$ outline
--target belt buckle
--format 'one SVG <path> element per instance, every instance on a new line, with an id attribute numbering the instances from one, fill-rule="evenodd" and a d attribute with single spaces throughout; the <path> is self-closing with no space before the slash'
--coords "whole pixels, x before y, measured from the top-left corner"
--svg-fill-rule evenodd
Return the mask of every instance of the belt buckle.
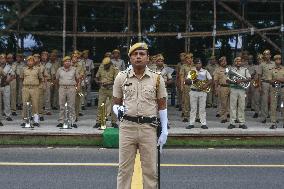
<path id="1" fill-rule="evenodd" d="M 141 123 L 143 120 L 143 116 L 139 116 L 137 120 L 138 124 L 143 124 Z"/>

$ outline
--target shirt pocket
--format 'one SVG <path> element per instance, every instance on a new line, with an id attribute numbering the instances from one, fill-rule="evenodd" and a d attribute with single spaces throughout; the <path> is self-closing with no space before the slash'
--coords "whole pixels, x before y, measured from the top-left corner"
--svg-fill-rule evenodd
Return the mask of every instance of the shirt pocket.
<path id="1" fill-rule="evenodd" d="M 155 87 L 150 85 L 147 85 L 143 87 L 143 97 L 147 99 L 152 99 L 150 100 L 156 99 L 156 92 Z"/>
<path id="2" fill-rule="evenodd" d="M 135 90 L 134 86 L 126 86 L 126 88 L 125 86 L 123 91 L 125 95 L 126 100 L 127 99 L 133 99 L 134 98 L 136 93 L 136 88 Z"/>

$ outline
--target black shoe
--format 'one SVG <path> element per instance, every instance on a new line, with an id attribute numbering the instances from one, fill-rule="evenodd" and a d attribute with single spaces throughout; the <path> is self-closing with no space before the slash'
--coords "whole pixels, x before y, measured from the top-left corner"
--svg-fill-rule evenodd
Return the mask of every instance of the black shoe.
<path id="1" fill-rule="evenodd" d="M 82 106 L 82 110 L 86 110 L 85 106 Z"/>
<path id="2" fill-rule="evenodd" d="M 220 117 L 220 114 L 216 114 L 216 117 Z"/>
<path id="3" fill-rule="evenodd" d="M 262 120 L 264 121 L 261 121 L 262 123 L 266 123 L 266 119 Z"/>
<path id="4" fill-rule="evenodd" d="M 228 129 L 232 129 L 236 127 L 235 125 L 231 124 L 228 126 Z"/>
<path id="5" fill-rule="evenodd" d="M 17 113 L 16 112 L 12 112 L 11 116 L 12 115 L 13 116 L 17 116 Z"/>
<path id="6" fill-rule="evenodd" d="M 101 126 L 101 124 L 100 123 L 96 123 L 93 127 L 94 128 L 100 128 Z"/>
<path id="7" fill-rule="evenodd" d="M 272 126 L 268 129 L 276 129 L 277 128 L 276 125 L 270 125 Z"/>
<path id="8" fill-rule="evenodd" d="M 179 108 L 179 105 L 176 105 L 175 108 Z"/>
<path id="9" fill-rule="evenodd" d="M 217 105 L 214 105 L 213 108 L 217 108 Z"/>
<path id="10" fill-rule="evenodd" d="M 209 128 L 205 125 L 202 125 L 201 128 L 203 129 L 207 129 Z"/>
<path id="11" fill-rule="evenodd" d="M 227 118 L 230 118 L 230 115 L 228 113 Z"/>
<path id="12" fill-rule="evenodd" d="M 247 129 L 247 126 L 243 124 L 238 126 L 240 127 L 238 128 Z"/>
<path id="13" fill-rule="evenodd" d="M 170 129 L 169 123 L 167 126 L 167 129 Z"/>
<path id="14" fill-rule="evenodd" d="M 240 123 L 239 120 L 235 120 L 235 123 Z"/>
<path id="15" fill-rule="evenodd" d="M 87 103 L 87 107 L 91 107 L 91 103 Z"/>
<path id="16" fill-rule="evenodd" d="M 221 123 L 226 123 L 228 121 L 226 120 L 221 120 Z"/>
<path id="17" fill-rule="evenodd" d="M 186 128 L 186 129 L 190 129 L 194 128 L 194 125 L 188 125 Z"/>
<path id="18" fill-rule="evenodd" d="M 44 117 L 42 116 L 41 115 L 39 119 L 41 120 L 39 121 L 44 121 Z"/>
<path id="19" fill-rule="evenodd" d="M 196 118 L 198 119 L 195 119 L 195 123 L 196 122 L 200 123 L 200 119 Z"/>
<path id="20" fill-rule="evenodd" d="M 78 122 L 78 118 L 77 119 L 76 117 L 75 122 Z"/>
<path id="21" fill-rule="evenodd" d="M 188 120 L 189 119 L 185 118 L 181 121 L 184 122 L 188 122 Z"/>
<path id="22" fill-rule="evenodd" d="M 21 123 L 20 126 L 24 127 L 25 125 L 25 123 Z"/>
<path id="23" fill-rule="evenodd" d="M 6 120 L 8 121 L 12 121 L 14 120 L 10 117 L 7 117 Z"/>
<path id="24" fill-rule="evenodd" d="M 0 126 L 4 126 L 2 122 L 0 120 Z"/>
<path id="25" fill-rule="evenodd" d="M 80 111 L 79 116 L 83 116 L 83 115 Z"/>
<path id="26" fill-rule="evenodd" d="M 118 124 L 114 123 L 112 123 L 112 127 L 114 128 L 118 128 Z"/>
<path id="27" fill-rule="evenodd" d="M 253 116 L 253 118 L 258 118 L 258 113 L 255 113 Z"/>
<path id="28" fill-rule="evenodd" d="M 74 128 L 78 128 L 77 124 L 73 124 L 72 127 Z"/>
<path id="29" fill-rule="evenodd" d="M 182 109 L 183 108 L 179 107 L 178 111 L 182 111 Z"/>
<path id="30" fill-rule="evenodd" d="M 38 127 L 40 126 L 39 123 L 33 123 L 33 126 Z"/>
<path id="31" fill-rule="evenodd" d="M 56 127 L 63 127 L 63 123 L 59 123 Z"/>

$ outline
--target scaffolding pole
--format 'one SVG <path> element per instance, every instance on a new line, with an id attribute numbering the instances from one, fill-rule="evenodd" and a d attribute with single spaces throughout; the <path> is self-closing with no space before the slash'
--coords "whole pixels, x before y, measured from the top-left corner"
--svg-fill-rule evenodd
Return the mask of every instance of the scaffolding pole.
<path id="1" fill-rule="evenodd" d="M 77 34 L 75 33 L 77 33 L 78 18 L 77 20 L 78 16 L 78 0 L 74 0 L 73 5 L 73 33 Z M 75 34 L 73 37 L 73 50 L 75 51 L 77 48 L 77 37 Z"/>
<path id="2" fill-rule="evenodd" d="M 63 37 L 62 53 L 63 57 L 65 57 L 66 49 L 66 45 L 65 47 L 66 43 L 66 0 L 64 0 L 63 3 L 63 33 L 62 37 Z"/>
<path id="3" fill-rule="evenodd" d="M 186 32 L 190 32 L 191 22 L 190 17 L 191 19 L 191 0 L 187 0 L 186 3 Z M 185 38 L 185 52 L 190 52 L 190 37 L 186 37 L 188 38 Z"/>
<path id="4" fill-rule="evenodd" d="M 281 0 L 280 12 L 281 14 L 281 56 L 282 64 L 284 64 L 284 19 L 283 10 L 284 12 L 283 7 L 283 2 L 284 4 L 283 0 Z"/>
<path id="5" fill-rule="evenodd" d="M 142 40 L 141 25 L 141 13 L 140 0 L 137 0 L 137 7 L 138 19 L 138 23 L 137 21 L 138 25 L 138 41 L 140 42 Z"/>
<path id="6" fill-rule="evenodd" d="M 215 56 L 215 50 L 216 36 L 216 0 L 214 0 L 213 4 L 214 8 L 214 21 L 213 30 L 213 34 L 211 35 L 213 35 L 212 50 L 212 56 Z"/>

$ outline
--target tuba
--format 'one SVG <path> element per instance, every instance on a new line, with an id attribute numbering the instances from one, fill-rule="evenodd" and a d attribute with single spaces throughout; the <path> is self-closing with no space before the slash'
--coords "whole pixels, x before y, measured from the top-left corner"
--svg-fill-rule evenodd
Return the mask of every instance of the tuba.
<path id="1" fill-rule="evenodd" d="M 71 114 L 72 114 L 70 108 L 67 103 L 65 103 L 64 110 L 64 120 L 63 124 L 62 129 L 72 129 L 73 122 L 73 118 Z"/>
<path id="2" fill-rule="evenodd" d="M 26 117 L 24 118 L 25 122 L 25 126 L 24 124 L 23 128 L 33 128 L 32 123 L 33 118 L 32 113 L 32 104 L 30 102 L 26 102 L 26 107 L 25 112 L 26 110 L 25 114 L 26 112 Z"/>
<path id="3" fill-rule="evenodd" d="M 245 89 L 249 88 L 250 84 L 250 82 L 242 82 L 238 84 L 236 82 L 237 80 L 246 79 L 247 79 L 247 78 L 239 74 L 231 69 L 227 68 L 226 69 L 227 79 L 232 82 L 233 82 L 237 85 L 244 89 Z"/>
<path id="4" fill-rule="evenodd" d="M 207 88 L 203 89 L 203 86 L 208 82 L 207 78 L 206 80 L 198 80 L 197 70 L 196 72 L 196 70 L 193 70 L 189 71 L 187 79 L 189 79 L 193 81 L 193 86 L 195 86 L 198 90 L 208 93 L 211 91 L 211 87 L 209 85 Z"/>
<path id="5" fill-rule="evenodd" d="M 106 108 L 106 104 L 104 103 L 102 103 L 99 108 L 100 114 L 100 119 L 99 117 L 100 121 L 100 128 L 98 129 L 102 130 L 105 130 L 106 128 L 106 121 L 107 117 Z"/>

